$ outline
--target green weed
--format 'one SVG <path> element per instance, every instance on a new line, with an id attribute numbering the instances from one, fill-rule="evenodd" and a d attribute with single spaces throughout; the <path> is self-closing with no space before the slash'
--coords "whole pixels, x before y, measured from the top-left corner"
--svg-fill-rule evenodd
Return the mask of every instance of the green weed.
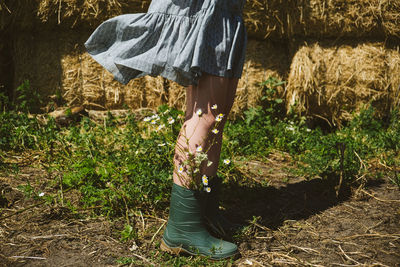
<path id="1" fill-rule="evenodd" d="M 5 163 L 9 153 L 18 153 L 30 150 L 40 152 L 42 164 L 49 173 L 54 172 L 59 173 L 53 181 L 49 181 L 49 191 L 57 191 L 56 196 L 44 195 L 29 182 L 18 187 L 27 197 L 46 200 L 48 204 L 61 203 L 75 214 L 81 209 L 93 210 L 92 214 L 112 217 L 127 216 L 126 226 L 119 234 L 121 242 L 140 239 L 138 232 L 129 222 L 128 214 L 134 211 L 140 210 L 148 214 L 165 211 L 169 202 L 173 168 L 172 161 L 175 149 L 175 141 L 182 124 L 183 112 L 166 106 L 160 106 L 157 112 L 141 114 L 140 119 L 131 114 L 124 118 L 115 118 L 110 112 L 102 123 L 96 123 L 85 116 L 80 122 L 66 128 L 58 128 L 53 118 L 48 118 L 47 124 L 41 124 L 37 119 L 26 114 L 33 103 L 28 96 L 29 83 L 24 83 L 19 90 L 20 96 L 18 110 L 26 112 L 3 109 L 0 113 L 0 169 L 17 173 L 19 168 L 18 164 Z M 386 170 L 370 173 L 369 166 L 371 160 L 378 159 L 392 170 L 399 165 L 400 137 L 400 109 L 394 109 L 384 121 L 377 115 L 372 107 L 367 106 L 341 129 L 333 129 L 328 133 L 317 127 L 312 129 L 307 126 L 306 118 L 292 113 L 287 114 L 282 100 L 277 96 L 277 87 L 284 83 L 272 78 L 260 84 L 264 91 L 260 106 L 245 111 L 243 117 L 233 121 L 228 121 L 225 128 L 219 175 L 234 178 L 240 175 L 234 160 L 259 159 L 267 158 L 271 151 L 283 151 L 289 153 L 297 164 L 296 174 L 307 178 L 320 177 L 327 179 L 343 177 L 346 184 L 360 183 L 360 177 L 377 178 L 387 177 L 400 188 L 400 175 Z M 226 266 L 230 261 L 211 262 L 201 257 L 176 257 L 163 253 L 155 253 L 147 260 L 165 266 Z M 78 204 L 62 197 L 62 193 L 71 190 L 80 194 Z M 143 264 L 143 258 L 122 258 L 117 261 L 121 264 Z M 252 229 L 250 225 L 237 237 L 244 236 Z M 150 117 L 156 118 L 156 124 L 151 123 Z M 268 186 L 268 180 L 262 186 Z"/>
<path id="2" fill-rule="evenodd" d="M 6 164 L 7 153 L 33 150 L 41 152 L 43 165 L 50 172 L 55 171 L 60 174 L 49 186 L 65 190 L 77 190 L 80 194 L 79 205 L 92 210 L 94 214 L 109 216 L 125 216 L 127 211 L 140 210 L 145 212 L 162 211 L 168 206 L 173 168 L 172 163 L 175 141 L 182 124 L 183 112 L 166 106 L 160 106 L 156 113 L 142 114 L 141 119 L 137 119 L 133 113 L 124 118 L 114 118 L 110 112 L 103 123 L 96 123 L 85 117 L 79 122 L 67 128 L 59 128 L 51 117 L 45 125 L 39 123 L 37 119 L 21 112 L 3 110 L 0 114 L 0 168 L 5 169 L 19 168 L 16 164 Z M 292 113 L 286 114 L 282 100 L 277 95 L 277 86 L 284 84 L 274 79 L 270 79 L 260 85 L 265 90 L 261 105 L 245 111 L 242 118 L 227 123 L 220 165 L 219 174 L 224 177 L 241 175 L 234 163 L 234 159 L 267 158 L 271 151 L 283 151 L 289 153 L 297 163 L 298 167 L 295 174 L 309 178 L 317 177 L 328 178 L 343 176 L 344 182 L 350 184 L 359 182 L 359 177 L 372 178 L 386 176 L 382 171 L 375 174 L 369 172 L 369 162 L 373 159 L 379 158 L 389 167 L 398 165 L 398 151 L 400 151 L 400 110 L 393 110 L 386 120 L 379 118 L 372 107 L 367 107 L 343 128 L 333 130 L 327 133 L 318 127 L 312 129 L 307 127 L 305 118 Z M 28 184 L 19 188 L 29 197 L 38 195 L 32 185 Z M 126 228 L 121 234 L 121 239 L 126 240 L 135 236 L 135 230 Z M 20 98 L 21 110 L 30 105 L 27 99 Z M 153 124 L 149 121 L 143 121 L 142 117 L 149 118 L 154 117 L 158 123 Z M 400 185 L 399 174 L 391 178 L 394 184 Z M 19 91 L 26 93 L 29 84 L 24 84 Z M 66 199 L 67 206 L 72 210 L 78 210 Z"/>
<path id="3" fill-rule="evenodd" d="M 123 242 L 124 242 L 135 239 L 138 237 L 136 230 L 131 225 L 127 224 L 126 224 L 123 231 L 122 230 L 120 234 L 121 236 L 120 241 Z"/>
<path id="4" fill-rule="evenodd" d="M 35 89 L 31 87 L 29 80 L 25 80 L 20 86 L 16 88 L 16 94 L 17 94 L 16 98 L 15 105 L 14 104 L 16 110 L 25 112 L 38 111 L 38 108 L 42 103 L 43 102 L 39 93 Z"/>
<path id="5" fill-rule="evenodd" d="M 233 263 L 232 259 L 216 261 L 211 260 L 205 257 L 195 256 L 179 256 L 171 255 L 167 253 L 158 253 L 152 252 L 149 258 L 144 259 L 138 258 L 124 257 L 117 260 L 117 263 L 124 265 L 132 264 L 141 265 L 145 264 L 146 265 L 152 265 L 163 266 L 167 267 L 172 266 L 176 267 L 191 266 L 199 267 L 203 266 L 218 267 L 229 266 Z"/>

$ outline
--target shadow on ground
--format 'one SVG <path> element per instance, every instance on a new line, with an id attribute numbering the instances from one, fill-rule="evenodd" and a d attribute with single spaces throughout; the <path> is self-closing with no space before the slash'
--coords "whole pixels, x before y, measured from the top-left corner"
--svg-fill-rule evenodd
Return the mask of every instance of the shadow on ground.
<path id="1" fill-rule="evenodd" d="M 340 203 L 349 199 L 351 193 L 348 187 L 342 189 L 338 198 L 335 191 L 336 182 L 331 180 L 313 179 L 295 182 L 282 187 L 266 186 L 255 184 L 244 185 L 234 182 L 229 183 L 224 190 L 224 194 L 223 201 L 226 207 L 226 211 L 227 215 L 245 226 L 256 217 L 258 217 L 257 222 L 262 225 L 271 229 L 278 229 L 286 220 L 295 220 L 306 219 Z"/>

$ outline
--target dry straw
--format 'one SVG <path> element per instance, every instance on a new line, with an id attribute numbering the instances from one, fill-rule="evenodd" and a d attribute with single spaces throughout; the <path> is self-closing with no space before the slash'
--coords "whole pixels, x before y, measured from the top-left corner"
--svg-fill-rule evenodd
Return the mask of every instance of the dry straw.
<path id="1" fill-rule="evenodd" d="M 64 94 L 71 104 L 75 105 L 81 103 L 86 107 L 98 109 L 107 108 L 121 108 L 125 105 L 130 108 L 136 109 L 141 108 L 156 108 L 163 103 L 181 109 L 185 108 L 186 93 L 185 88 L 173 82 L 160 77 L 152 77 L 148 76 L 132 80 L 129 84 L 125 86 L 115 81 L 112 76 L 97 63 L 86 52 L 80 52 L 77 54 L 71 54 L 63 56 L 63 67 L 64 73 L 62 82 Z M 286 72 L 287 61 L 281 48 L 264 42 L 251 41 L 249 44 L 246 62 L 243 75 L 238 87 L 237 98 L 232 112 L 232 116 L 237 116 L 241 115 L 243 110 L 247 108 L 256 106 L 259 102 L 262 92 L 259 82 L 265 80 L 271 76 L 279 79 L 283 79 L 282 75 Z"/>
<path id="2" fill-rule="evenodd" d="M 386 48 L 382 43 L 366 43 L 353 46 L 348 45 L 329 47 L 323 47 L 317 44 L 310 46 L 302 46 L 294 56 L 289 77 L 286 97 L 289 110 L 294 107 L 298 111 L 307 115 L 322 118 L 335 125 L 341 125 L 343 121 L 351 119 L 353 111 L 357 111 L 365 104 L 370 103 L 377 108 L 377 112 L 382 116 L 387 115 L 391 108 L 399 105 L 400 66 L 400 55 L 399 50 Z"/>
<path id="3" fill-rule="evenodd" d="M 29 80 L 33 90 L 38 90 L 43 97 L 44 102 L 48 102 L 48 97 L 59 91 L 69 106 L 83 105 L 85 108 L 98 110 L 129 108 L 135 109 L 144 108 L 156 108 L 163 103 L 181 109 L 185 108 L 185 89 L 177 84 L 160 77 L 144 77 L 132 80 L 128 85 L 121 84 L 113 79 L 112 75 L 96 62 L 91 57 L 85 50 L 83 44 L 90 33 L 83 34 L 77 31 L 66 31 L 64 32 L 55 32 L 50 35 L 45 32 L 38 34 L 34 33 L 30 34 L 24 33 L 15 36 L 15 42 L 13 53 L 15 68 L 15 76 L 14 87 L 18 86 L 25 80 Z M 234 116 L 240 115 L 243 109 L 257 105 L 262 93 L 259 83 L 271 76 L 284 80 L 284 75 L 288 69 L 288 60 L 285 55 L 284 49 L 279 45 L 274 45 L 268 42 L 250 41 L 248 46 L 247 55 L 243 76 L 239 84 L 236 103 L 233 108 Z"/>
<path id="4" fill-rule="evenodd" d="M 249 37 L 260 39 L 275 39 L 284 37 L 286 33 L 285 28 L 286 22 L 284 18 L 285 16 L 285 8 L 288 2 L 287 0 L 253 0 L 251 1 L 246 1 L 244 13 L 244 18 L 246 23 L 246 27 L 249 33 Z"/>
<path id="5" fill-rule="evenodd" d="M 387 36 L 393 36 L 400 37 L 400 1 L 396 0 L 305 0 L 301 1 L 292 1 L 292 6 L 288 8 L 288 17 L 291 21 L 288 25 L 288 34 L 311 36 L 316 37 L 331 37 L 335 38 L 342 37 L 375 37 L 379 38 Z"/>
<path id="6" fill-rule="evenodd" d="M 347 37 L 368 37 L 381 38 L 391 36 L 400 37 L 400 0 L 254 0 L 252 1 L 247 1 L 244 15 L 250 36 L 256 38 L 289 38 L 302 36 L 330 38 Z"/>
<path id="7" fill-rule="evenodd" d="M 185 100 L 185 90 L 178 85 L 162 78 L 146 77 L 134 80 L 125 87 L 113 80 L 112 76 L 87 55 L 82 45 L 94 28 L 105 19 L 124 13 L 146 12 L 150 0 L 127 0 L 0 0 L 0 37 L 3 24 L 7 25 L 6 30 L 13 29 L 14 87 L 29 79 L 33 87 L 39 90 L 44 96 L 52 94 L 59 90 L 70 105 L 82 104 L 89 109 L 108 109 L 121 108 L 125 105 L 131 108 L 156 107 L 163 102 L 183 109 Z M 318 45 L 302 47 L 296 54 L 292 64 L 287 97 L 289 105 L 297 100 L 299 112 L 308 107 L 307 114 L 323 117 L 332 123 L 339 124 L 350 117 L 353 110 L 357 110 L 361 104 L 372 101 L 383 114 L 394 105 L 399 105 L 399 52 L 394 49 L 385 48 L 382 44 L 361 44 L 352 46 L 323 47 Z M 371 37 L 375 38 L 400 37 L 400 0 L 253 0 L 247 1 L 244 15 L 250 36 L 259 39 L 267 38 L 281 41 L 291 37 L 309 38 Z M 285 79 L 289 64 L 285 47 L 267 42 L 250 41 L 243 76 L 238 86 L 237 99 L 233 109 L 234 116 L 240 115 L 242 110 L 257 105 L 262 92 L 258 84 L 270 76 L 280 79 Z M 58 30 L 49 32 L 57 26 Z"/>
<path id="8" fill-rule="evenodd" d="M 37 14 L 41 22 L 60 25 L 64 27 L 92 27 L 97 25 L 106 19 L 125 13 L 136 13 L 145 12 L 150 2 L 149 0 L 83 0 L 85 1 L 77 0 L 41 0 L 37 10 Z"/>
<path id="9" fill-rule="evenodd" d="M 244 16 L 250 37 L 260 39 L 277 39 L 297 37 L 301 36 L 330 38 L 345 37 L 371 37 L 375 38 L 394 37 L 400 38 L 400 0 L 252 0 L 246 2 Z M 32 29 L 36 27 L 45 28 L 88 28 L 93 29 L 106 19 L 125 13 L 141 13 L 147 10 L 150 0 L 38 0 L 34 1 L 28 0 L 0 0 L 0 28 L 6 24 L 13 28 Z"/>
<path id="10" fill-rule="evenodd" d="M 273 77 L 279 80 L 285 80 L 289 67 L 289 60 L 286 52 L 282 45 L 273 43 L 266 41 L 249 41 L 246 53 L 246 60 L 242 76 L 239 82 L 235 102 L 232 109 L 232 116 L 235 117 L 240 116 L 245 109 L 259 105 L 261 97 L 264 93 L 259 84 L 271 77 Z M 283 96 L 283 88 L 278 88 L 278 95 Z"/>

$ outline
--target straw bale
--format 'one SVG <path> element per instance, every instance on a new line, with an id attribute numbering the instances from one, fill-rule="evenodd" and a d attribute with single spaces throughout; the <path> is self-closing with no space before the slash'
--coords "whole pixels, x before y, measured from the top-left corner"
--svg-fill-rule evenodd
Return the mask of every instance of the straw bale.
<path id="1" fill-rule="evenodd" d="M 400 37 L 400 1 L 396 0 L 304 0 L 300 1 L 290 1 L 292 6 L 288 8 L 288 22 L 287 29 L 288 35 L 294 35 L 329 38 L 348 37 L 360 37 L 364 38 L 368 37 L 379 38 L 390 36 Z"/>
<path id="2" fill-rule="evenodd" d="M 121 84 L 113 79 L 112 75 L 90 57 L 82 45 L 90 33 L 75 31 L 45 32 L 39 34 L 27 33 L 16 35 L 14 43 L 13 55 L 15 66 L 15 74 L 14 89 L 24 81 L 29 79 L 33 90 L 38 90 L 45 102 L 50 101 L 49 97 L 60 91 L 67 105 L 72 106 L 81 105 L 87 109 L 94 109 L 98 110 L 127 108 L 135 109 L 142 108 L 156 108 L 163 103 L 181 109 L 185 109 L 185 89 L 176 83 L 160 77 L 152 77 L 148 76 L 135 79 L 126 85 Z M 283 79 L 288 70 L 288 60 L 283 45 L 250 40 L 248 45 L 246 61 L 242 78 L 239 83 L 236 101 L 233 108 L 234 116 L 240 115 L 244 109 L 258 105 L 262 92 L 259 83 L 273 76 L 279 79 Z"/>
<path id="3" fill-rule="evenodd" d="M 63 54 L 61 59 L 62 65 L 62 90 L 65 98 L 69 105 L 82 105 L 88 109 L 102 110 L 107 109 L 117 109 L 126 106 L 134 109 L 141 108 L 145 102 L 145 94 L 143 93 L 145 86 L 145 78 L 136 79 L 132 81 L 127 85 L 123 85 L 112 78 L 114 77 L 101 66 L 91 58 L 89 54 L 80 49 L 74 53 L 69 53 Z"/>
<path id="4" fill-rule="evenodd" d="M 258 85 L 270 77 L 274 77 L 280 80 L 284 80 L 289 68 L 288 59 L 282 45 L 264 41 L 249 40 L 247 48 L 245 64 L 242 77 L 239 82 L 235 100 L 230 117 L 235 118 L 242 115 L 243 111 L 251 107 L 255 107 L 260 104 L 260 100 L 264 90 Z M 185 106 L 186 93 L 185 88 L 171 81 L 161 78 L 157 78 L 157 80 L 147 84 L 151 88 L 155 88 L 156 94 L 156 101 L 152 103 L 167 103 L 171 106 L 184 110 Z M 283 87 L 278 93 L 283 97 Z M 148 79 L 154 79 L 150 77 Z"/>
<path id="5" fill-rule="evenodd" d="M 38 34 L 22 33 L 15 36 L 13 52 L 15 71 L 14 89 L 25 80 L 29 80 L 33 91 L 37 90 L 43 98 L 44 102 L 50 101 L 49 97 L 60 91 L 66 103 L 70 106 L 81 105 L 88 109 L 102 110 L 109 109 L 130 108 L 135 109 L 147 107 L 156 108 L 163 103 L 167 103 L 183 107 L 185 100 L 181 87 L 160 77 L 143 77 L 135 79 L 126 85 L 117 82 L 109 72 L 92 59 L 83 46 L 90 33 L 84 33 L 78 31 L 52 32 L 52 34 L 45 32 Z M 166 85 L 177 90 L 170 90 L 168 98 L 165 92 Z"/>
<path id="6" fill-rule="evenodd" d="M 166 102 L 170 106 L 175 107 L 180 110 L 185 110 L 186 108 L 186 88 L 180 85 L 175 82 L 167 80 L 165 80 L 165 85 L 164 89 Z"/>
<path id="7" fill-rule="evenodd" d="M 274 39 L 281 38 L 285 36 L 285 28 L 286 24 L 285 17 L 286 8 L 288 5 L 288 0 L 253 0 L 251 1 L 247 1 L 245 6 L 243 15 L 248 33 L 251 38 L 262 39 Z"/>
<path id="8" fill-rule="evenodd" d="M 400 0 L 252 0 L 245 3 L 244 17 L 250 38 L 273 40 L 291 38 L 296 36 L 333 38 L 342 37 L 377 38 L 395 37 L 400 39 Z M 11 24 L 13 29 L 19 28 L 26 30 L 60 27 L 64 29 L 75 28 L 93 29 L 102 22 L 107 19 L 121 14 L 146 12 L 151 1 L 147 0 L 35 0 L 0 0 L 0 30 Z"/>
<path id="9" fill-rule="evenodd" d="M 2 92 L 6 94 L 8 96 L 12 98 L 12 89 L 11 91 L 12 85 L 11 86 L 12 81 L 12 73 L 8 73 L 12 67 L 12 61 L 9 42 L 0 42 L 0 93 Z M 0 38 L 5 38 L 2 40 L 8 40 L 8 35 L 5 34 L 0 32 Z"/>
<path id="10" fill-rule="evenodd" d="M 293 59 L 289 76 L 286 97 L 288 109 L 294 108 L 299 112 L 312 117 L 323 118 L 334 125 L 339 125 L 352 118 L 353 113 L 359 111 L 363 105 L 370 103 L 376 108 L 379 115 L 384 116 L 395 103 L 395 94 L 397 90 L 399 71 L 399 54 L 396 50 L 387 48 L 381 43 L 366 43 L 353 46 L 345 45 L 323 47 L 318 44 L 310 46 L 305 45 L 299 49 Z"/>
<path id="11" fill-rule="evenodd" d="M 400 108 L 400 47 L 397 47 L 397 48 L 389 51 L 388 58 L 389 75 L 388 75 L 390 82 L 391 93 L 392 99 L 392 103 L 391 108 L 395 107 Z"/>
<path id="12" fill-rule="evenodd" d="M 246 61 L 245 63 L 242 77 L 239 82 L 235 102 L 232 109 L 232 117 L 234 118 L 241 115 L 243 111 L 249 108 L 254 107 L 260 104 L 260 99 L 263 94 L 263 90 L 259 84 L 271 77 L 277 78 L 279 80 L 285 80 L 286 78 L 289 67 L 289 60 L 283 45 L 274 43 L 267 41 L 258 41 L 252 40 L 248 42 L 246 54 Z M 283 88 L 281 88 L 277 95 L 283 95 Z"/>
<path id="13" fill-rule="evenodd" d="M 396 0 L 391 0 L 393 1 L 382 1 L 382 9 L 380 13 L 383 18 L 382 21 L 382 26 L 388 36 L 393 36 L 400 37 L 400 1 Z"/>
<path id="14" fill-rule="evenodd" d="M 37 12 L 37 14 L 41 22 L 51 25 L 59 25 L 63 27 L 72 28 L 82 27 L 87 28 L 87 27 L 91 28 L 112 17 L 126 13 L 141 13 L 146 11 L 151 0 L 69 0 L 63 0 L 59 1 L 51 0 L 40 0 Z"/>
<path id="15" fill-rule="evenodd" d="M 43 35 L 39 36 L 29 33 L 15 35 L 13 39 L 13 52 L 14 76 L 13 87 L 16 88 L 26 80 L 30 80 L 31 89 L 38 92 L 41 96 L 48 96 L 49 93 L 54 94 L 61 86 L 61 79 L 60 75 L 61 71 L 60 59 L 60 51 L 56 44 L 60 43 L 54 35 L 50 35 L 46 36 L 46 41 L 42 40 Z"/>
<path id="16" fill-rule="evenodd" d="M 8 7 L 4 2 L 3 0 L 0 0 L 0 31 L 4 30 L 10 18 L 11 11 L 10 11 Z"/>
<path id="17" fill-rule="evenodd" d="M 39 1 L 25 0 L 0 0 L 0 30 L 9 31 L 15 32 L 16 29 L 24 29 L 29 30 L 33 30 L 38 21 L 36 12 Z"/>

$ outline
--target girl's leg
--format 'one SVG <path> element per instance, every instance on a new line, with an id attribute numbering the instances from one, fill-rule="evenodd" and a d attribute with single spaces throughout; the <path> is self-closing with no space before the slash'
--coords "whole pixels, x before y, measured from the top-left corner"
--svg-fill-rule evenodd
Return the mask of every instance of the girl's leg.
<path id="1" fill-rule="evenodd" d="M 198 194 L 197 190 L 188 189 L 194 177 L 184 172 L 180 173 L 179 168 L 188 159 L 187 150 L 194 155 L 197 148 L 202 147 L 204 151 L 208 151 L 208 159 L 214 163 L 210 166 L 202 166 L 199 176 L 205 174 L 210 177 L 216 174 L 221 145 L 223 125 L 232 106 L 236 88 L 237 80 L 228 79 L 205 74 L 200 80 L 197 86 L 190 86 L 187 90 L 187 105 L 185 122 L 178 137 L 174 160 L 175 167 L 174 176 L 174 182 L 172 189 L 168 223 L 163 235 L 161 249 L 168 252 L 178 254 L 184 251 L 190 254 L 198 254 L 210 257 L 217 260 L 231 257 L 237 254 L 238 250 L 235 244 L 214 237 L 206 230 L 204 209 L 205 199 Z M 223 113 L 224 117 L 220 122 L 216 122 L 217 115 Z M 217 127 L 220 132 L 216 135 L 210 132 Z M 202 114 L 196 114 L 200 110 Z M 214 104 L 217 108 L 213 109 Z"/>
<path id="2" fill-rule="evenodd" d="M 208 151 L 208 160 L 213 163 L 209 166 L 203 166 L 200 170 L 199 176 L 204 174 L 210 177 L 215 176 L 217 171 L 220 156 L 222 141 L 222 134 L 225 123 L 233 104 L 237 86 L 238 79 L 230 79 L 212 75 L 204 74 L 199 81 L 198 86 L 189 86 L 187 89 L 187 101 L 185 122 L 178 137 L 175 153 L 174 162 L 175 166 L 174 177 L 174 183 L 188 188 L 192 178 L 186 171 L 188 170 L 183 166 L 188 157 L 187 151 L 193 154 L 200 145 L 204 151 Z M 223 119 L 219 122 L 216 121 L 217 116 L 223 113 Z M 182 165 L 184 168 L 184 172 L 177 172 Z M 213 128 L 218 130 L 217 134 L 212 133 Z M 216 104 L 216 109 L 211 108 Z M 197 114 L 200 110 L 201 115 Z"/>

